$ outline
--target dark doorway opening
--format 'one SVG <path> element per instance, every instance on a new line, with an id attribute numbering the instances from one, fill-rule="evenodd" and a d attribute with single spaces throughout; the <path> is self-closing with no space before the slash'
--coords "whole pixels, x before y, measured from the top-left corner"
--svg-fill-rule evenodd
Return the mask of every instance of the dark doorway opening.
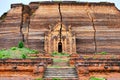
<path id="1" fill-rule="evenodd" d="M 62 52 L 62 43 L 60 41 L 58 44 L 58 52 L 62 53 L 60 52 Z"/>

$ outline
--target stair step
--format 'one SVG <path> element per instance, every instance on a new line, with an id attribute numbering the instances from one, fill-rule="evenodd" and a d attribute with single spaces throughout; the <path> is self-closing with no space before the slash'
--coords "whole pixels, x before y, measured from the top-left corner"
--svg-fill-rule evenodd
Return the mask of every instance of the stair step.
<path id="1" fill-rule="evenodd" d="M 78 80 L 77 70 L 76 72 L 75 68 L 47 68 L 45 72 L 44 77 L 46 79 L 59 78 L 66 80 Z"/>
<path id="2" fill-rule="evenodd" d="M 48 74 L 44 76 L 64 76 L 62 77 L 67 76 L 68 78 L 68 76 L 72 77 L 70 76 L 76 77 L 76 75 L 72 74 L 61 74 L 63 75 L 59 74 L 53 74 L 55 75 L 49 74 L 51 75 Z"/>
<path id="3" fill-rule="evenodd" d="M 77 78 L 61 78 L 59 79 L 66 80 L 80 80 Z M 52 80 L 54 78 L 44 78 L 44 80 Z"/>
<path id="4" fill-rule="evenodd" d="M 57 75 L 59 76 L 45 76 L 49 78 L 50 77 L 52 77 L 55 78 L 53 77 L 57 78 L 55 77 L 60 78 L 77 78 L 77 76 L 61 76 Z"/>
<path id="5" fill-rule="evenodd" d="M 61 73 L 63 72 L 44 72 L 49 74 L 53 73 L 51 74 L 75 74 L 75 72 L 67 72 Z"/>

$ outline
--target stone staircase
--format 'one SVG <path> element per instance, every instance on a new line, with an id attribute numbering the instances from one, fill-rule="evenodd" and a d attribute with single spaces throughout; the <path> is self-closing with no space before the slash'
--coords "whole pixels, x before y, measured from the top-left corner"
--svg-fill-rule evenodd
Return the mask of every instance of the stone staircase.
<path id="1" fill-rule="evenodd" d="M 53 65 L 56 65 L 62 67 L 68 67 L 69 66 L 68 62 L 53 62 Z"/>
<path id="2" fill-rule="evenodd" d="M 75 68 L 69 66 L 68 61 L 69 61 L 68 58 L 62 58 L 58 57 L 57 60 L 58 58 L 57 62 L 55 59 L 52 66 L 47 67 L 45 71 L 44 75 L 43 79 L 44 77 L 44 80 L 50 80 L 54 78 L 57 78 L 61 80 L 78 80 L 78 77 L 77 72 Z M 60 61 L 61 62 L 58 61 L 59 59 Z"/>
<path id="3" fill-rule="evenodd" d="M 75 68 L 67 67 L 69 68 L 47 68 L 44 75 L 44 80 L 50 80 L 54 78 L 57 78 L 63 80 L 78 80 L 78 76 L 76 71 Z"/>

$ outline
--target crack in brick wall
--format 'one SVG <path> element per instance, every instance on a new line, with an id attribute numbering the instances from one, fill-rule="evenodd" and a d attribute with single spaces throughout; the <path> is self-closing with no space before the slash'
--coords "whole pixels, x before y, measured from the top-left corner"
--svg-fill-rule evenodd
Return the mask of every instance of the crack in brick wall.
<path id="1" fill-rule="evenodd" d="M 60 41 L 61 43 L 61 39 L 62 35 L 61 37 L 62 31 L 62 15 L 60 7 L 60 2 L 59 4 L 59 8 L 58 6 L 60 17 L 60 27 L 61 25 L 60 30 Z"/>
<path id="2" fill-rule="evenodd" d="M 21 21 L 20 32 L 22 36 L 22 40 L 23 42 L 27 42 L 28 40 L 27 41 L 28 37 L 29 29 L 30 21 L 31 11 L 30 7 L 26 6 L 27 5 L 22 5 L 22 12 L 21 17 L 22 17 Z"/>
<path id="3" fill-rule="evenodd" d="M 22 36 L 22 41 L 24 42 L 25 41 L 23 31 L 22 32 L 23 24 L 23 16 L 24 12 L 23 14 L 24 9 L 24 5 L 22 5 L 22 10 L 21 19 L 22 17 L 20 27 L 20 32 Z"/>
<path id="4" fill-rule="evenodd" d="M 94 24 L 94 20 L 92 16 L 91 15 L 92 20 L 90 21 L 92 21 L 92 25 L 94 30 L 94 37 L 95 49 L 95 53 L 97 53 L 97 48 L 96 35 L 96 29 Z"/>
<path id="5" fill-rule="evenodd" d="M 87 10 L 87 14 L 92 23 L 92 25 L 94 32 L 94 39 L 95 49 L 95 53 L 97 53 L 97 48 L 96 35 L 96 29 L 94 24 L 94 20 L 90 12 L 88 11 Z"/>

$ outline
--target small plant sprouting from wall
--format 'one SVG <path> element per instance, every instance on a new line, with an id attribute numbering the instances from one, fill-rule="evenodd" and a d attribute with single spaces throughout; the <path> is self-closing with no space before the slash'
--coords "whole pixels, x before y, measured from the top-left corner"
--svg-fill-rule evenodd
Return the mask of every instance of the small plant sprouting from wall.
<path id="1" fill-rule="evenodd" d="M 88 80 L 107 80 L 104 78 L 100 78 L 94 77 L 90 77 L 90 79 Z"/>
<path id="2" fill-rule="evenodd" d="M 5 12 L 0 18 L 0 20 L 4 20 L 6 18 L 7 14 L 7 12 Z"/>
<path id="3" fill-rule="evenodd" d="M 103 55 L 109 54 L 108 53 L 104 51 L 104 52 L 97 53 Z"/>

